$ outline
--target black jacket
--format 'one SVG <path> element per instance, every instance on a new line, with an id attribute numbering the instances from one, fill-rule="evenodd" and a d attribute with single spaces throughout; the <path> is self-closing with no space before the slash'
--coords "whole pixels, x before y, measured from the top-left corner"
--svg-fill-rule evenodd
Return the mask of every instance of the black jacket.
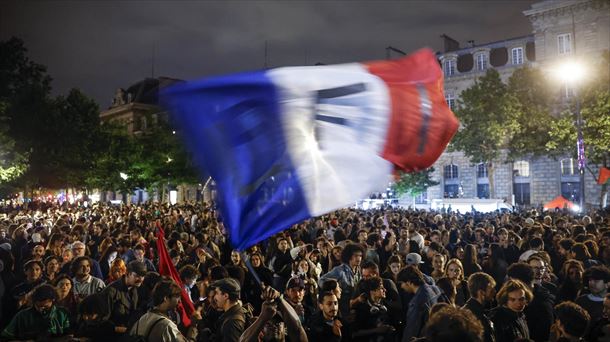
<path id="1" fill-rule="evenodd" d="M 123 326 L 129 328 L 139 319 L 139 315 L 143 313 L 143 309 L 140 309 L 140 305 L 137 288 L 135 287 L 129 288 L 125 282 L 125 275 L 122 278 L 117 280 L 104 289 L 100 294 L 105 304 L 108 311 L 105 320 L 109 320 L 116 324 L 116 326 Z"/>
<path id="2" fill-rule="evenodd" d="M 309 341 L 324 342 L 340 342 L 343 336 L 348 336 L 346 329 L 348 324 L 342 322 L 342 326 L 341 330 L 342 336 L 338 336 L 333 333 L 332 324 L 334 322 L 325 320 L 322 312 L 320 310 L 310 317 L 309 323 L 307 329 L 307 333 Z M 343 321 L 339 318 L 334 318 L 341 321 Z"/>
<path id="3" fill-rule="evenodd" d="M 494 326 L 492 322 L 489 318 L 485 311 L 484 307 L 476 299 L 470 298 L 464 306 L 464 308 L 470 310 L 477 318 L 481 323 L 484 329 L 484 342 L 495 342 L 494 330 Z"/>
<path id="4" fill-rule="evenodd" d="M 512 342 L 517 339 L 529 339 L 529 331 L 524 314 L 516 312 L 506 307 L 500 306 L 491 310 L 490 315 L 491 321 L 493 322 L 495 331 L 495 338 L 497 342 Z"/>
<path id="5" fill-rule="evenodd" d="M 215 341 L 220 342 L 237 342 L 244 331 L 245 330 L 246 320 L 241 304 L 237 303 L 228 310 L 222 314 L 216 324 L 216 336 Z"/>
<path id="6" fill-rule="evenodd" d="M 537 342 L 547 341 L 549 339 L 550 329 L 554 321 L 554 310 L 555 296 L 552 295 L 549 290 L 544 287 L 539 285 L 535 285 L 533 291 L 534 297 L 531 303 L 528 304 L 524 311 L 529 329 L 531 339 Z"/>

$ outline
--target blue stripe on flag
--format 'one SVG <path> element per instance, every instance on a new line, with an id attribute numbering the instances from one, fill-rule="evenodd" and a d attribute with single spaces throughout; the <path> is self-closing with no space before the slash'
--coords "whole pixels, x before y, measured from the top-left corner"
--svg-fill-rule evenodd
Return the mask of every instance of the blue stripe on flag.
<path id="1" fill-rule="evenodd" d="M 163 93 L 163 102 L 173 115 L 198 166 L 209 173 L 217 184 L 219 205 L 234 248 L 242 250 L 310 216 L 305 198 L 295 173 L 293 164 L 287 151 L 286 140 L 282 127 L 278 94 L 275 87 L 262 71 L 221 77 L 174 86 Z"/>

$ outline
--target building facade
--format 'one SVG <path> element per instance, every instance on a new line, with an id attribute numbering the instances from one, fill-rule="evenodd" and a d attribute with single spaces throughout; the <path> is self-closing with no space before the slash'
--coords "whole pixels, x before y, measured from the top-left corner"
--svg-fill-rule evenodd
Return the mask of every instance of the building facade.
<path id="1" fill-rule="evenodd" d="M 167 121 L 169 116 L 159 105 L 159 92 L 164 88 L 183 81 L 166 77 L 148 78 L 138 82 L 125 89 L 121 88 L 117 90 L 109 108 L 100 113 L 100 118 L 102 122 L 112 121 L 117 122 L 126 127 L 129 134 L 137 135 L 147 130 L 150 125 L 154 125 L 158 120 Z M 150 193 L 143 189 L 135 189 L 128 201 L 135 203 L 150 201 L 167 201 L 176 202 L 209 200 L 213 197 L 214 182 L 204 180 L 202 184 L 167 184 L 166 198 L 161 198 L 162 191 L 157 191 Z M 119 199 L 120 194 L 109 192 L 102 196 L 106 200 Z"/>
<path id="2" fill-rule="evenodd" d="M 445 76 L 445 94 L 448 105 L 455 108 L 461 92 L 473 85 L 476 79 L 484 75 L 488 68 L 495 68 L 505 83 L 517 68 L 532 66 L 548 70 L 566 58 L 577 59 L 583 63 L 596 63 L 604 51 L 610 49 L 610 11 L 607 1 L 549 0 L 533 4 L 524 14 L 532 24 L 532 35 L 511 38 L 496 42 L 478 45 L 470 41 L 467 48 L 460 48 L 459 43 L 450 37 L 445 36 L 445 51 L 438 56 Z M 526 158 L 508 163 L 505 158 L 495 161 L 494 181 L 496 197 L 524 207 L 541 205 L 560 195 L 578 203 L 580 198 L 580 184 L 577 160 L 568 156 L 556 160 L 548 158 Z M 448 198 L 490 198 L 489 179 L 486 166 L 482 163 L 473 163 L 460 152 L 445 152 L 434 165 L 435 171 L 432 177 L 441 184 L 430 188 L 427 192 L 414 199 L 414 203 L 425 204 L 433 199 Z M 596 178 L 589 172 L 585 172 L 585 197 L 587 206 L 600 206 L 601 197 L 601 186 L 596 184 Z M 569 98 L 573 91 L 564 84 L 556 83 L 557 98 Z M 593 172 L 599 172 L 594 165 L 589 165 Z"/>

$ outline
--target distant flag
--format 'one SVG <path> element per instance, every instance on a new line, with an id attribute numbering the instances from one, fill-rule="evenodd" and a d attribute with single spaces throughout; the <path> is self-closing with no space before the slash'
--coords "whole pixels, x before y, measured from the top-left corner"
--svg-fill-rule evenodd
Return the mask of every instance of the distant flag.
<path id="1" fill-rule="evenodd" d="M 159 257 L 159 265 L 158 269 L 160 275 L 170 277 L 173 281 L 177 283 L 181 290 L 181 303 L 178 305 L 177 310 L 180 314 L 182 323 L 186 327 L 190 326 L 191 322 L 190 316 L 195 310 L 191 299 L 184 289 L 184 286 L 176 269 L 170 257 L 165 245 L 165 240 L 164 231 L 161 226 L 157 224 L 158 231 L 156 245 L 157 243 L 157 250 Z"/>
<path id="2" fill-rule="evenodd" d="M 602 167 L 599 172 L 597 183 L 601 185 L 602 184 L 606 183 L 610 177 L 610 169 L 606 168 L 607 167 Z"/>
<path id="3" fill-rule="evenodd" d="M 163 93 L 162 101 L 170 110 L 199 166 L 211 175 L 217 184 L 219 205 L 234 248 L 242 250 L 307 218 L 320 215 L 353 203 L 373 192 L 385 189 L 395 170 L 415 171 L 427 168 L 435 162 L 457 130 L 458 121 L 447 105 L 443 93 L 442 72 L 432 50 L 424 49 L 402 59 L 352 64 L 280 68 L 213 78 L 176 85 Z"/>

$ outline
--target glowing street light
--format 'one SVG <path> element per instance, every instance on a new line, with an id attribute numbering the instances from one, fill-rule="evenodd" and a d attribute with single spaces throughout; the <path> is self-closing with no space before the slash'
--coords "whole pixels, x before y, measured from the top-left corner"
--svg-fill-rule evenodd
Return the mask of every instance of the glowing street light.
<path id="1" fill-rule="evenodd" d="M 556 70 L 557 77 L 563 81 L 571 85 L 578 83 L 583 80 L 585 75 L 586 75 L 586 71 L 582 64 L 578 63 L 574 61 L 567 61 L 557 66 Z"/>
<path id="2" fill-rule="evenodd" d="M 585 162 L 585 154 L 584 139 L 582 130 L 583 122 L 580 107 L 580 99 L 578 93 L 578 89 L 577 85 L 586 77 L 586 71 L 583 65 L 573 60 L 569 60 L 559 65 L 556 69 L 556 76 L 561 79 L 564 83 L 572 89 L 575 99 L 575 110 L 577 134 L 577 149 L 579 178 L 579 192 L 580 192 L 578 209 L 584 211 L 585 209 L 585 186 L 584 182 Z"/>

